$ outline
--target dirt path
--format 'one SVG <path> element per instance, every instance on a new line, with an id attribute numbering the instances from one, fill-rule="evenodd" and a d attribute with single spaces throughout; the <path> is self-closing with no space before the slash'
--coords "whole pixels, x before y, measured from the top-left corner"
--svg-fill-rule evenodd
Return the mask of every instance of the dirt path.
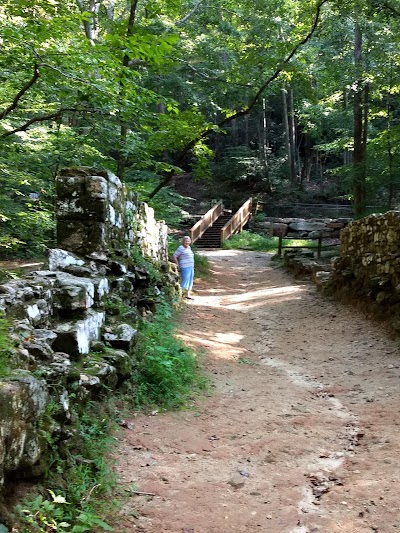
<path id="1" fill-rule="evenodd" d="M 219 251 L 207 253 L 212 265 L 213 277 L 209 282 L 196 286 L 198 296 L 187 305 L 181 334 L 191 345 L 207 349 L 205 365 L 215 388 L 209 397 L 195 402 L 191 410 L 154 416 L 140 416 L 132 420 L 132 429 L 125 429 L 118 470 L 128 495 L 119 531 L 202 533 L 254 532 L 273 533 L 400 532 L 400 368 L 399 347 L 379 327 L 348 308 L 320 296 L 310 284 L 299 282 L 270 262 L 269 255 L 253 252 Z M 155 495 L 128 493 L 133 483 L 138 491 Z"/>

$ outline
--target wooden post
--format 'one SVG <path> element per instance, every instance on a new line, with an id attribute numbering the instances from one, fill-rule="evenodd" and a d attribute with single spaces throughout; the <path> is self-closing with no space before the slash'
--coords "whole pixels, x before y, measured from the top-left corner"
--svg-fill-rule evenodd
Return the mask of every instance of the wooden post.
<path id="1" fill-rule="evenodd" d="M 279 237 L 278 254 L 280 257 L 282 253 L 282 236 L 280 233 Z"/>
<path id="2" fill-rule="evenodd" d="M 322 240 L 322 234 L 321 231 L 318 239 L 318 243 L 317 258 L 320 258 L 321 256 Z"/>

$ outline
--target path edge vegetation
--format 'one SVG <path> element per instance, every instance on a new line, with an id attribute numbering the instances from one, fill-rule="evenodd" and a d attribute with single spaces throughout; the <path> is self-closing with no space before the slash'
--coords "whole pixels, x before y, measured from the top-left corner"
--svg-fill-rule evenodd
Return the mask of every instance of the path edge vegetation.
<path id="1" fill-rule="evenodd" d="M 178 335 L 179 320 L 184 304 L 180 301 L 168 301 L 165 297 L 151 320 L 141 320 L 138 331 L 138 341 L 135 352 L 136 370 L 131 378 L 117 391 L 104 390 L 98 401 L 89 401 L 82 410 L 73 412 L 73 427 L 78 433 L 71 449 L 60 450 L 52 440 L 51 433 L 46 430 L 46 419 L 43 423 L 43 438 L 47 439 L 51 460 L 43 478 L 28 489 L 28 496 L 16 505 L 13 515 L 13 533 L 20 533 L 57 531 L 61 533 L 79 533 L 87 531 L 116 531 L 113 526 L 125 495 L 124 491 L 119 489 L 117 476 L 113 471 L 118 445 L 118 435 L 128 419 L 138 412 L 146 413 L 181 409 L 189 406 L 194 397 L 206 391 L 208 387 L 208 381 L 201 368 L 201 354 L 188 347 Z M 2 319 L 0 334 L 0 361 L 6 358 L 10 345 L 7 338 L 8 330 L 7 322 Z M 197 263 L 205 276 L 208 272 L 208 261 L 196 254 Z M 50 419 L 54 405 L 50 404 L 47 415 Z"/>

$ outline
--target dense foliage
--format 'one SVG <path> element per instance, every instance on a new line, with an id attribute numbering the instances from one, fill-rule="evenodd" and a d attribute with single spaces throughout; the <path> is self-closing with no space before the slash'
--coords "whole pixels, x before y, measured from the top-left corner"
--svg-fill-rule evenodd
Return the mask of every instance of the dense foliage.
<path id="1" fill-rule="evenodd" d="M 275 0 L 205 1 L 87 0 L 5 0 L 0 7 L 0 41 L 3 49 L 0 59 L 0 177 L 2 189 L 0 197 L 0 252 L 40 253 L 53 241 L 53 180 L 60 167 L 78 165 L 105 166 L 136 188 L 143 184 L 150 199 L 180 171 L 197 178 L 213 175 L 238 190 L 243 197 L 291 194 L 291 199 L 312 194 L 329 199 L 335 196 L 354 200 L 357 215 L 364 213 L 367 203 L 378 203 L 389 209 L 397 205 L 400 190 L 399 159 L 399 1 Z M 155 206 L 165 203 L 154 197 Z"/>

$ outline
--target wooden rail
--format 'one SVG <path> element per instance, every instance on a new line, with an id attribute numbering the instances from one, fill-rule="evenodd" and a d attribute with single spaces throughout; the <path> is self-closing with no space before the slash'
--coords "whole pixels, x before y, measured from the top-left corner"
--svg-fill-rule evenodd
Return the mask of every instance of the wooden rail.
<path id="1" fill-rule="evenodd" d="M 234 234 L 241 231 L 251 217 L 252 213 L 252 198 L 249 198 L 232 217 L 224 226 L 221 230 L 221 244 L 230 237 Z"/>
<path id="2" fill-rule="evenodd" d="M 204 233 L 223 213 L 224 209 L 222 199 L 217 204 L 210 209 L 190 230 L 189 234 L 191 239 L 192 243 L 196 242 Z"/>
<path id="3" fill-rule="evenodd" d="M 294 249 L 298 248 L 300 249 L 304 248 L 309 249 L 315 249 L 315 246 L 307 245 L 294 246 L 290 245 L 286 246 L 282 244 L 284 240 L 318 240 L 317 251 L 317 258 L 321 257 L 322 246 L 326 247 L 337 246 L 339 244 L 322 244 L 323 238 L 321 234 L 317 237 L 285 237 L 279 236 L 278 255 L 281 256 L 282 254 L 282 249 Z"/>

